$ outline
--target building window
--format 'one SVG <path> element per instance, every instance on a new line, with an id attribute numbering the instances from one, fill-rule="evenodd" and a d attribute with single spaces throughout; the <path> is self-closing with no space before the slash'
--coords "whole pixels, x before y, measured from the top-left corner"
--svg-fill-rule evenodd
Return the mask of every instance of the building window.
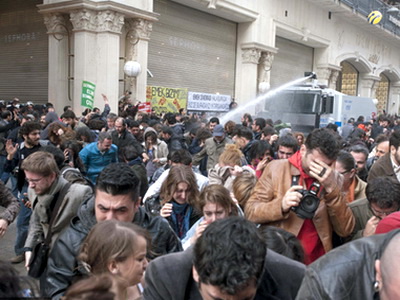
<path id="1" fill-rule="evenodd" d="M 339 77 L 337 81 L 337 85 L 336 89 L 341 92 L 345 94 L 353 96 L 357 96 L 358 82 L 358 72 L 356 68 L 352 65 L 349 63 L 345 61 L 344 61 L 340 63 L 342 70 L 339 75 Z"/>
<path id="2" fill-rule="evenodd" d="M 379 112 L 387 111 L 388 107 L 388 102 L 389 90 L 390 82 L 389 78 L 382 73 L 381 72 L 380 77 L 381 79 L 376 90 L 376 98 L 378 101 L 377 108 Z"/>

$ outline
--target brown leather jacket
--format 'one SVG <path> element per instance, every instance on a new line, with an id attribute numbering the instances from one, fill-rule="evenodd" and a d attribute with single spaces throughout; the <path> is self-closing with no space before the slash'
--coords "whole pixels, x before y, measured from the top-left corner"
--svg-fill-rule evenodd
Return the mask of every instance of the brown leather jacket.
<path id="1" fill-rule="evenodd" d="M 271 225 L 283 228 L 297 236 L 303 224 L 304 219 L 300 218 L 292 211 L 285 213 L 282 212 L 282 199 L 286 192 L 290 188 L 292 181 L 292 176 L 296 176 L 300 175 L 300 171 L 291 164 L 284 158 L 283 160 L 275 160 L 268 164 L 261 177 L 258 181 L 252 194 L 245 207 L 245 214 L 248 219 L 256 223 L 260 223 L 264 225 Z M 339 173 L 335 172 L 337 179 L 337 187 L 330 194 L 326 194 L 324 190 L 320 193 L 321 200 L 319 206 L 314 216 L 313 221 L 326 252 L 332 249 L 332 228 L 340 237 L 345 237 L 352 233 L 355 222 L 351 209 L 347 205 L 346 200 L 341 191 L 342 181 L 342 177 Z"/>

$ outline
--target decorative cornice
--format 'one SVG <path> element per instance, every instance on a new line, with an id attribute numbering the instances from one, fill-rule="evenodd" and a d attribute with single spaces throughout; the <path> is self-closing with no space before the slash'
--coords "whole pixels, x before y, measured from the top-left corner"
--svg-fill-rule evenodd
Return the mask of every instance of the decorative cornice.
<path id="1" fill-rule="evenodd" d="M 124 16 L 121 14 L 114 11 L 107 10 L 105 11 L 97 11 L 86 9 L 82 9 L 70 12 L 70 19 L 73 26 L 73 31 L 81 31 L 104 32 L 111 32 L 115 33 L 120 34 L 124 23 Z"/>
<path id="2" fill-rule="evenodd" d="M 245 48 L 247 49 L 243 49 L 242 57 L 242 61 L 243 63 L 247 63 L 258 64 L 261 54 L 261 50 L 260 50 L 256 48 Z"/>
<path id="3" fill-rule="evenodd" d="M 149 40 L 152 29 L 153 22 L 143 19 L 137 18 L 139 19 L 130 19 L 126 20 L 126 26 L 128 31 L 132 31 L 136 34 L 133 35 L 137 38 L 145 40 Z"/>
<path id="4" fill-rule="evenodd" d="M 271 68 L 274 57 L 274 53 L 270 52 L 263 51 L 261 54 L 260 61 L 259 59 L 260 66 L 261 64 L 265 71 L 269 71 Z"/>
<path id="5" fill-rule="evenodd" d="M 68 34 L 67 25 L 66 19 L 64 15 L 59 13 L 52 13 L 48 14 L 44 14 L 44 23 L 46 26 L 48 35 L 49 34 L 57 34 L 64 35 Z"/>
<path id="6" fill-rule="evenodd" d="M 37 5 L 39 12 L 43 14 L 54 13 L 63 13 L 68 14 L 72 11 L 75 11 L 84 9 L 96 11 L 106 11 L 110 10 L 122 14 L 126 18 L 140 18 L 145 19 L 151 21 L 156 21 L 159 14 L 152 12 L 143 10 L 127 5 L 122 4 L 114 1 L 102 1 L 80 0 L 71 0 L 69 1 L 63 1 L 55 3 Z"/>
<path id="7" fill-rule="evenodd" d="M 260 50 L 263 52 L 269 52 L 274 54 L 278 53 L 278 48 L 273 47 L 263 44 L 256 42 L 248 42 L 246 43 L 242 43 L 240 48 L 244 50 L 247 49 L 255 48 Z"/>

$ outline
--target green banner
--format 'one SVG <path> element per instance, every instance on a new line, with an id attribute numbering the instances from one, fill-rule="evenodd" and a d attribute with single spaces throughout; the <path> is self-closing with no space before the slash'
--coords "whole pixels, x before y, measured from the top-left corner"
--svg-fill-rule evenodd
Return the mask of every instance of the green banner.
<path id="1" fill-rule="evenodd" d="M 86 81 L 82 81 L 82 86 L 81 101 L 81 105 L 88 108 L 93 109 L 94 105 L 94 101 L 95 89 L 96 85 L 90 82 Z"/>

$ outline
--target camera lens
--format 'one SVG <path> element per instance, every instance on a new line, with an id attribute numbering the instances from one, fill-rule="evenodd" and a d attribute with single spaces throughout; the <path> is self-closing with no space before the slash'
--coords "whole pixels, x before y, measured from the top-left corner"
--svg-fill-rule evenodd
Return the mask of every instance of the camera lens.
<path id="1" fill-rule="evenodd" d="M 304 211 L 310 212 L 314 212 L 318 207 L 319 203 L 319 199 L 316 197 L 312 195 L 306 195 L 302 200 L 301 205 Z"/>

